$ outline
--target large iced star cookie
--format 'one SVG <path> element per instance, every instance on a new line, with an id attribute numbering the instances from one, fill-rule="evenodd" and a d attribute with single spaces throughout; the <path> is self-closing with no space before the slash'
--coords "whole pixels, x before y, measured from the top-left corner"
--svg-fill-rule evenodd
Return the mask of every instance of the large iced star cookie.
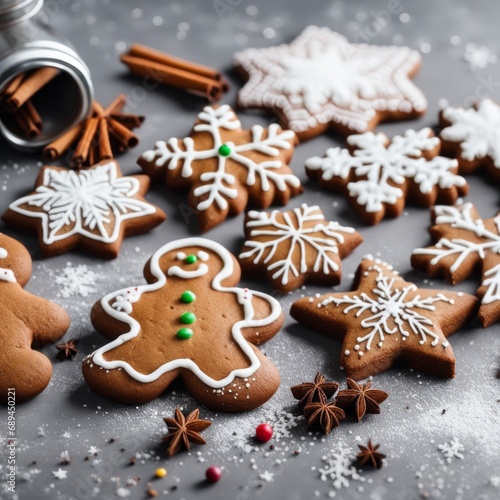
<path id="1" fill-rule="evenodd" d="M 421 59 L 419 53 L 406 47 L 350 44 L 345 37 L 326 28 L 310 26 L 293 43 L 262 49 L 249 49 L 235 54 L 234 61 L 237 69 L 249 80 L 238 95 L 238 103 L 244 108 L 265 108 L 275 113 L 283 126 L 296 132 L 301 140 L 310 138 L 321 133 L 330 126 L 342 134 L 361 133 L 374 128 L 381 121 L 417 118 L 426 111 L 426 98 L 410 79 L 419 69 Z"/>

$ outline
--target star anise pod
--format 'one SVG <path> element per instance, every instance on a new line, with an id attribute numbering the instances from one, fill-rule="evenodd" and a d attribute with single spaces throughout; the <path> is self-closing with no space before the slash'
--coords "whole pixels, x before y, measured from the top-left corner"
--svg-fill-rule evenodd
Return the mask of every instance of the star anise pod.
<path id="1" fill-rule="evenodd" d="M 345 410 L 355 407 L 356 416 L 359 423 L 365 414 L 365 413 L 380 414 L 380 408 L 379 404 L 386 400 L 389 394 L 384 391 L 376 389 L 371 389 L 371 381 L 369 381 L 365 384 L 358 384 L 352 378 L 347 378 L 347 383 L 348 389 L 339 391 L 336 400 L 337 405 Z"/>
<path id="2" fill-rule="evenodd" d="M 316 375 L 313 383 L 304 383 L 291 387 L 291 390 L 294 398 L 299 400 L 299 406 L 303 407 L 312 402 L 325 402 L 335 394 L 339 386 L 338 382 L 327 382 L 324 376 L 319 371 Z"/>
<path id="3" fill-rule="evenodd" d="M 318 402 L 314 402 L 307 404 L 304 408 L 304 413 L 308 421 L 307 423 L 308 427 L 314 427 L 322 429 L 325 434 L 329 434 L 333 428 L 338 426 L 341 420 L 345 418 L 345 414 L 343 410 L 337 406 L 332 402 L 328 403 L 327 401 L 322 401 Z"/>
<path id="4" fill-rule="evenodd" d="M 67 342 L 55 345 L 56 349 L 58 349 L 57 358 L 62 361 L 67 360 L 71 360 L 79 352 L 77 349 L 75 344 L 79 341 L 75 339 L 71 339 L 67 341 Z"/>
<path id="5" fill-rule="evenodd" d="M 131 130 L 140 126 L 144 120 L 144 116 L 122 113 L 122 109 L 126 103 L 126 96 L 121 93 L 108 107 L 104 108 L 97 101 L 93 102 L 91 115 L 44 148 L 43 155 L 48 160 L 54 160 L 60 157 L 74 144 L 74 150 L 70 162 L 73 167 L 80 168 L 87 166 L 91 166 L 103 160 L 114 158 L 115 154 L 136 146 L 139 142 L 137 137 Z"/>
<path id="6" fill-rule="evenodd" d="M 383 464 L 383 459 L 387 456 L 379 452 L 378 450 L 380 446 L 379 444 L 373 445 L 370 438 L 366 446 L 358 445 L 358 447 L 360 450 L 356 457 L 358 462 L 358 467 L 363 467 L 369 465 L 377 469 L 381 468 Z"/>
<path id="7" fill-rule="evenodd" d="M 195 409 L 186 418 L 178 407 L 175 410 L 175 418 L 163 418 L 166 424 L 169 432 L 163 439 L 168 443 L 168 456 L 172 456 L 183 447 L 188 451 L 190 448 L 190 442 L 197 444 L 206 444 L 206 440 L 199 434 L 213 423 L 211 421 L 199 419 L 199 409 Z"/>

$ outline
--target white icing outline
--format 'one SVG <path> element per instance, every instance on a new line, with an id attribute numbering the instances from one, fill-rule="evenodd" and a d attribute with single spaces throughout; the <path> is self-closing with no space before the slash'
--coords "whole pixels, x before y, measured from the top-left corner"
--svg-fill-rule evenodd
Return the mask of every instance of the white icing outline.
<path id="1" fill-rule="evenodd" d="M 431 193 L 435 186 L 442 190 L 465 186 L 467 180 L 451 171 L 459 167 L 457 160 L 438 156 L 427 159 L 423 157 L 423 153 L 434 149 L 440 142 L 439 138 L 433 136 L 430 128 L 424 128 L 419 131 L 407 130 L 403 136 L 395 135 L 390 142 L 386 134 L 369 132 L 362 134 L 348 136 L 347 143 L 355 148 L 353 153 L 346 149 L 337 148 L 329 148 L 324 157 L 315 156 L 306 160 L 305 165 L 308 170 L 320 170 L 322 180 L 329 181 L 336 177 L 352 180 L 347 184 L 348 196 L 370 213 L 380 212 L 386 204 L 396 204 L 403 196 L 403 191 L 396 185 L 402 185 L 409 179 L 416 184 L 423 195 Z"/>
<path id="2" fill-rule="evenodd" d="M 108 294 L 100 301 L 104 310 L 110 317 L 129 325 L 130 331 L 120 336 L 110 343 L 96 350 L 89 358 L 93 363 L 107 370 L 121 368 L 125 370 L 131 377 L 140 382 L 148 383 L 158 379 L 163 373 L 181 368 L 189 369 L 205 384 L 215 389 L 222 388 L 232 382 L 236 377 L 245 378 L 250 377 L 260 367 L 260 363 L 249 342 L 244 339 L 241 329 L 267 326 L 278 319 L 282 311 L 280 304 L 276 299 L 264 293 L 236 287 L 224 287 L 220 283 L 234 273 L 234 263 L 232 255 L 219 243 L 203 238 L 193 237 L 174 241 L 168 243 L 155 252 L 150 261 L 150 270 L 152 275 L 157 281 L 151 284 L 127 288 Z M 140 323 L 129 316 L 133 309 L 132 304 L 138 301 L 143 293 L 153 292 L 165 286 L 167 282 L 166 274 L 162 271 L 159 263 L 162 256 L 179 248 L 199 247 L 208 249 L 217 254 L 223 262 L 223 268 L 214 278 L 212 282 L 212 288 L 218 291 L 236 293 L 238 303 L 242 305 L 244 312 L 244 319 L 237 322 L 233 325 L 231 332 L 235 341 L 252 363 L 249 367 L 231 371 L 229 375 L 220 380 L 215 380 L 203 372 L 194 361 L 186 358 L 169 361 L 149 374 L 140 373 L 124 360 L 106 361 L 102 355 L 136 337 L 140 332 Z M 254 311 L 252 303 L 253 295 L 267 301 L 271 307 L 271 314 L 265 318 L 259 319 L 253 319 Z"/>
<path id="3" fill-rule="evenodd" d="M 183 178 L 192 178 L 195 170 L 203 172 L 199 175 L 200 184 L 193 191 L 193 196 L 197 198 L 207 196 L 205 200 L 197 202 L 196 209 L 202 212 L 215 204 L 222 210 L 228 209 L 227 199 L 236 199 L 239 191 L 235 188 L 236 178 L 226 171 L 226 159 L 228 158 L 247 170 L 246 185 L 253 186 L 259 177 L 262 191 L 269 191 L 272 183 L 279 191 L 285 191 L 287 186 L 300 187 L 300 180 L 292 173 L 277 173 L 273 171 L 286 165 L 280 159 L 257 162 L 243 153 L 256 152 L 272 158 L 280 157 L 281 151 L 291 149 L 296 134 L 290 130 L 283 130 L 276 124 L 271 124 L 267 130 L 267 138 L 263 138 L 265 130 L 262 126 L 256 125 L 251 128 L 252 140 L 242 144 L 226 143 L 231 150 L 229 156 L 219 155 L 219 148 L 223 144 L 220 129 L 231 130 L 241 130 L 241 125 L 234 112 L 227 104 L 216 108 L 206 106 L 198 116 L 198 123 L 193 127 L 193 132 L 204 132 L 211 135 L 213 142 L 212 148 L 204 150 L 195 150 L 195 141 L 190 136 L 183 139 L 172 138 L 167 141 L 158 141 L 155 145 L 155 149 L 144 152 L 141 157 L 158 168 L 168 165 L 168 170 L 175 170 L 182 161 L 181 174 Z M 204 171 L 201 165 L 193 166 L 194 161 L 211 159 L 215 158 L 219 161 L 215 171 Z"/>
<path id="4" fill-rule="evenodd" d="M 77 171 L 69 170 L 58 170 L 48 167 L 44 167 L 42 184 L 36 188 L 34 193 L 21 198 L 9 205 L 10 210 L 31 218 L 41 218 L 43 244 L 49 245 L 78 234 L 103 243 L 115 243 L 120 235 L 121 223 L 126 220 L 153 214 L 157 211 L 152 204 L 132 198 L 139 192 L 140 182 L 134 177 L 119 177 L 117 163 L 113 161 L 91 169 Z M 105 226 L 110 222 L 109 215 L 112 211 L 114 218 L 114 225 L 110 235 Z M 21 206 L 26 205 L 42 209 L 44 211 L 32 211 Z M 59 232 L 70 225 L 74 226 L 69 232 Z M 98 234 L 91 231 L 98 228 Z"/>
<path id="5" fill-rule="evenodd" d="M 358 133 L 365 132 L 377 113 L 412 113 L 425 111 L 427 104 L 425 97 L 408 76 L 420 65 L 421 57 L 418 52 L 407 47 L 369 45 L 365 44 L 351 44 L 344 36 L 325 27 L 309 26 L 292 43 L 260 49 L 248 49 L 234 54 L 234 63 L 244 69 L 250 78 L 238 95 L 238 101 L 241 106 L 250 108 L 263 107 L 270 109 L 278 109 L 291 129 L 300 133 L 332 123 Z"/>
<path id="6" fill-rule="evenodd" d="M 318 253 L 312 270 L 317 273 L 321 267 L 324 274 L 337 273 L 341 267 L 327 255 L 329 251 L 338 255 L 338 245 L 344 243 L 344 237 L 341 232 L 352 234 L 356 231 L 352 228 L 340 226 L 337 222 L 326 221 L 321 210 L 318 206 L 309 206 L 303 202 L 300 208 L 293 209 L 297 223 L 295 224 L 288 213 L 275 210 L 270 213 L 251 211 L 247 214 L 250 219 L 246 225 L 251 229 L 250 238 L 261 236 L 271 236 L 275 238 L 267 241 L 261 241 L 250 239 L 245 241 L 244 245 L 250 249 L 238 255 L 240 259 L 252 258 L 255 265 L 262 260 L 265 265 L 270 262 L 281 243 L 290 240 L 290 248 L 285 258 L 270 264 L 267 271 L 276 271 L 272 276 L 272 280 L 281 277 L 281 285 L 287 285 L 291 274 L 296 277 L 308 270 L 306 259 L 306 247 L 310 246 Z M 300 252 L 300 266 L 298 270 L 294 264 L 291 258 L 297 247 Z M 313 227 L 304 228 L 304 223 L 318 221 Z M 276 217 L 283 213 L 284 222 L 278 222 Z M 325 236 L 311 236 L 311 233 L 321 233 Z M 268 249 L 268 254 L 263 258 Z"/>

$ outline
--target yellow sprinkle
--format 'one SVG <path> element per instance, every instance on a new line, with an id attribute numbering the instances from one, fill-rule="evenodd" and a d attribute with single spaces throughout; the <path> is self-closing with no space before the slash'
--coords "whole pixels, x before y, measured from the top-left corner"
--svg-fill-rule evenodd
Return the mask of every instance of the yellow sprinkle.
<path id="1" fill-rule="evenodd" d="M 155 476 L 159 478 L 162 478 L 167 476 L 167 470 L 164 468 L 158 468 L 155 472 Z"/>

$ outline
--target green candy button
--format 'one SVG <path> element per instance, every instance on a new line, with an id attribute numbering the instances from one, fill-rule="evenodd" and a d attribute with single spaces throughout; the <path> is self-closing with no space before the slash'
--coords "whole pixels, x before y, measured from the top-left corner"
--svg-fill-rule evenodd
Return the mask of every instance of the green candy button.
<path id="1" fill-rule="evenodd" d="M 192 330 L 189 328 L 182 328 L 177 331 L 177 337 L 180 339 L 190 339 L 193 335 L 193 330 Z"/>
<path id="2" fill-rule="evenodd" d="M 191 303 L 195 301 L 196 297 L 196 295 L 191 291 L 186 291 L 182 293 L 181 297 L 181 301 L 185 303 Z"/>
<path id="3" fill-rule="evenodd" d="M 218 152 L 221 156 L 228 157 L 231 153 L 231 149 L 227 144 L 223 144 L 219 147 Z"/>
<path id="4" fill-rule="evenodd" d="M 194 313 L 190 312 L 184 312 L 180 317 L 181 322 L 185 324 L 191 324 L 195 322 L 196 321 L 196 317 Z"/>
<path id="5" fill-rule="evenodd" d="M 197 262 L 198 259 L 196 255 L 189 255 L 185 258 L 185 262 L 188 264 L 192 264 L 196 262 Z"/>

